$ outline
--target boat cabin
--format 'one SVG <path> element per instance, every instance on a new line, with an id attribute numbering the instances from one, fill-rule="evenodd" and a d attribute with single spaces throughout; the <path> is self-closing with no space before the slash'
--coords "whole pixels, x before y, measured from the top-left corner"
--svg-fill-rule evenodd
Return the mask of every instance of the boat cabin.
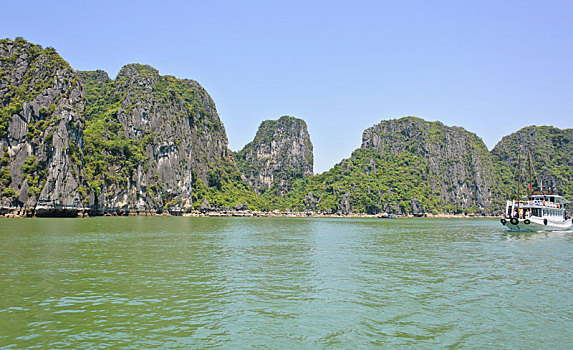
<path id="1" fill-rule="evenodd" d="M 525 197 L 518 201 L 509 201 L 507 202 L 505 214 L 506 218 L 519 218 L 523 219 L 532 217 L 547 218 L 551 218 L 555 220 L 566 220 L 566 212 L 563 206 L 571 202 L 559 195 L 533 194 L 531 196 Z"/>

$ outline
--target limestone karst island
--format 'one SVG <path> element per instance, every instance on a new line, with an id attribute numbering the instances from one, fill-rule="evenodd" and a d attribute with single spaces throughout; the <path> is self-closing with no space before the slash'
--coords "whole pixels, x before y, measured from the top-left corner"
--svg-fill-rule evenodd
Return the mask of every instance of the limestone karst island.
<path id="1" fill-rule="evenodd" d="M 490 151 L 478 136 L 462 128 L 412 117 L 383 121 L 363 131 L 361 147 L 327 171 L 316 176 L 313 172 L 313 147 L 305 121 L 288 116 L 262 122 L 254 139 L 238 152 L 229 151 L 225 128 L 208 93 L 195 81 L 160 75 L 152 66 L 133 64 L 125 65 L 113 81 L 104 71 L 76 71 L 52 48 L 46 48 L 18 38 L 0 40 L 0 215 L 43 216 L 180 214 L 203 212 L 290 212 L 324 214 L 373 214 L 388 213 L 398 215 L 443 214 L 492 215 L 502 213 L 506 199 L 518 194 L 519 158 L 530 154 L 534 170 L 533 187 L 551 188 L 570 199 L 573 193 L 573 130 L 544 126 L 529 126 L 505 137 Z M 520 191 L 525 193 L 530 183 L 522 181 Z M 530 176 L 524 168 L 522 176 Z"/>

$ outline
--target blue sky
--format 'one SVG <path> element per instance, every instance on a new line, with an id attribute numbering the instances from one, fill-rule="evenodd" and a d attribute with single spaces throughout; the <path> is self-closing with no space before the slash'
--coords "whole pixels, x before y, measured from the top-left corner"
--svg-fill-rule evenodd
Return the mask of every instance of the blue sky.
<path id="1" fill-rule="evenodd" d="M 213 98 L 226 129 L 231 149 L 238 150 L 252 139 L 261 121 L 289 115 L 306 120 L 314 144 L 315 172 L 324 172 L 360 146 L 362 131 L 382 120 L 411 116 L 463 127 L 481 137 L 490 149 L 504 136 L 528 125 L 551 125 L 562 128 L 573 128 L 573 1 L 359 1 L 137 1 L 4 1 L 0 33 L 1 38 L 21 36 L 44 47 L 52 46 L 77 70 L 104 69 L 113 79 L 123 65 L 134 62 L 153 65 L 161 74 L 197 80 Z"/>

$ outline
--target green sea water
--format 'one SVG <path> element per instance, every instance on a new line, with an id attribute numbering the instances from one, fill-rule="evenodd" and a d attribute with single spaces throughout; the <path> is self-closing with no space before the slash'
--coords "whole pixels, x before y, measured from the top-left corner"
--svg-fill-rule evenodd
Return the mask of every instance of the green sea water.
<path id="1" fill-rule="evenodd" d="M 505 234 L 496 219 L 399 219 L 249 218 L 119 217 L 103 217 L 84 219 L 0 219 L 0 348 L 5 349 L 156 349 L 197 349 L 214 348 L 237 349 L 356 349 L 401 348 L 572 349 L 573 339 L 573 232 L 559 232 L 522 237 Z"/>

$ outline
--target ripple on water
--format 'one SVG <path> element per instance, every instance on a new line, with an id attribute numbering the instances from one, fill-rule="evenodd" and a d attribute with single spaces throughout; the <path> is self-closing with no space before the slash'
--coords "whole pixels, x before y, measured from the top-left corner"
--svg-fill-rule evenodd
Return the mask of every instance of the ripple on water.
<path id="1" fill-rule="evenodd" d="M 570 292 L 573 286 L 572 234 L 568 233 L 513 237 L 500 232 L 497 220 L 258 219 L 144 218 L 96 218 L 78 220 L 12 221 L 0 231 L 0 322 L 0 347 L 31 348 L 245 348 L 375 348 L 379 347 L 480 348 L 560 348 L 573 341 L 573 302 Z"/>

